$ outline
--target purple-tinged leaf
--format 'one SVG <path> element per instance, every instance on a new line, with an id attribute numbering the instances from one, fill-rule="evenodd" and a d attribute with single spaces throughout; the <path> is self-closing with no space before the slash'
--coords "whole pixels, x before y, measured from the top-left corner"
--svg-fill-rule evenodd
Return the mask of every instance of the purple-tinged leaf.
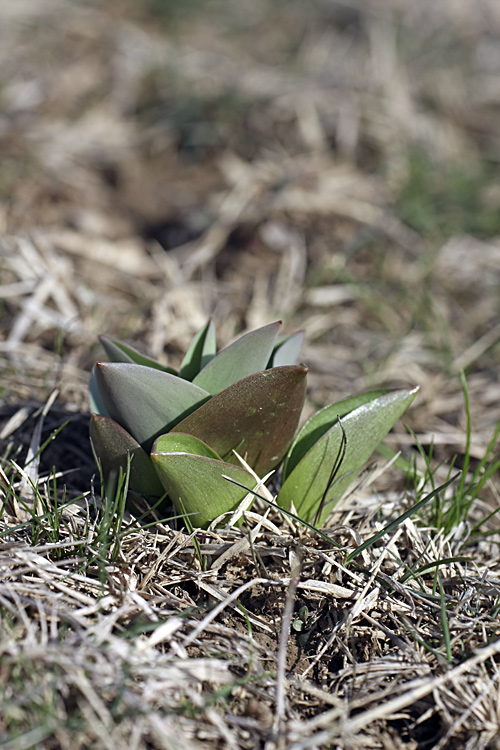
<path id="1" fill-rule="evenodd" d="M 276 322 L 253 331 L 241 337 L 224 349 L 207 364 L 192 381 L 213 395 L 218 393 L 240 380 L 265 369 L 272 353 L 282 322 Z"/>
<path id="2" fill-rule="evenodd" d="M 150 458 L 130 434 L 110 418 L 94 414 L 90 423 L 90 438 L 94 451 L 102 466 L 104 477 L 108 478 L 112 472 L 118 473 L 120 468 L 125 472 L 127 468 L 128 456 L 131 456 L 129 484 L 129 488 L 134 491 L 147 496 L 161 497 L 165 492 L 162 485 L 157 476 Z"/>
<path id="3" fill-rule="evenodd" d="M 225 460 L 236 463 L 237 459 L 231 451 L 236 450 L 260 476 L 266 474 L 282 460 L 296 432 L 305 398 L 307 369 L 299 365 L 275 368 L 254 374 L 238 382 L 215 396 L 175 426 L 172 432 L 183 432 L 194 436 L 205 442 Z"/>

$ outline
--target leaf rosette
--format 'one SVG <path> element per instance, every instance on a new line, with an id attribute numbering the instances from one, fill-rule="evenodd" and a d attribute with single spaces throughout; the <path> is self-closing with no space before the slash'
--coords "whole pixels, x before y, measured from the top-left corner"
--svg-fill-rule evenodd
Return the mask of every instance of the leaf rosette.
<path id="1" fill-rule="evenodd" d="M 302 520 L 322 525 L 381 441 L 415 398 L 418 389 L 379 389 L 334 402 L 317 412 L 297 431 L 305 398 L 307 368 L 297 363 L 304 335 L 302 331 L 280 339 L 280 321 L 246 334 L 217 354 L 214 323 L 210 320 L 193 340 L 178 371 L 154 361 L 122 342 L 102 335 L 100 339 L 110 362 L 95 364 L 90 383 L 91 418 L 90 435 L 94 452 L 106 477 L 129 467 L 129 486 L 132 491 L 155 499 L 167 494 L 179 514 L 189 517 L 192 526 L 206 527 L 218 516 L 235 509 L 263 478 L 283 461 L 282 480 L 276 503 L 289 512 L 291 508 Z"/>
<path id="2" fill-rule="evenodd" d="M 282 461 L 296 433 L 305 398 L 307 368 L 296 364 L 303 339 L 302 331 L 280 339 L 281 321 L 246 334 L 217 354 L 214 323 L 210 320 L 192 341 L 178 372 L 144 356 L 133 348 L 115 339 L 101 335 L 101 342 L 110 362 L 97 363 L 93 369 L 90 385 L 91 418 L 90 435 L 94 451 L 101 465 L 105 477 L 126 467 L 131 456 L 129 485 L 132 490 L 146 496 L 159 497 L 167 493 L 179 512 L 193 513 L 192 525 L 205 525 L 220 514 L 236 507 L 247 493 L 221 477 L 231 476 L 251 489 L 256 485 L 255 475 L 261 478 Z M 254 473 L 242 468 L 236 453 L 242 457 Z"/>

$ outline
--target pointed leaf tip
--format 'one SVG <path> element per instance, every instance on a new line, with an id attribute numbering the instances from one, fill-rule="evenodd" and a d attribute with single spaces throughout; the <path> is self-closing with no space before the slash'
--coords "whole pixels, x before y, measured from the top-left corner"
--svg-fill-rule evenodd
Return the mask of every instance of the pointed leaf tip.
<path id="1" fill-rule="evenodd" d="M 125 363 L 98 363 L 95 369 L 95 378 L 99 394 L 109 416 L 122 426 L 149 452 L 153 440 L 160 434 L 167 431 L 178 421 L 209 399 L 209 394 L 201 388 L 172 374 L 135 364 Z"/>
<path id="2" fill-rule="evenodd" d="M 97 365 L 95 365 L 92 370 L 89 382 L 89 402 L 91 414 L 103 415 L 104 416 L 109 416 L 100 394 L 96 378 L 96 369 Z"/>
<path id="3" fill-rule="evenodd" d="M 150 458 L 133 437 L 113 420 L 107 417 L 99 415 L 93 415 L 89 426 L 90 438 L 96 456 L 100 461 L 104 477 L 108 478 L 113 471 L 117 473 L 121 469 L 127 471 L 128 457 L 131 456 L 129 483 L 130 489 L 146 496 L 160 497 L 165 493 L 162 485 L 157 476 Z"/>
<path id="4" fill-rule="evenodd" d="M 101 334 L 98 338 L 106 354 L 111 362 L 118 363 L 132 363 L 137 364 L 173 374 L 178 374 L 174 369 L 163 365 L 151 358 L 143 354 L 133 347 L 114 338 Z"/>
<path id="5" fill-rule="evenodd" d="M 273 367 L 287 365 L 294 365 L 298 362 L 305 335 L 305 331 L 301 330 L 282 338 L 278 340 L 273 350 L 269 363 L 269 367 Z"/>
<path id="6" fill-rule="evenodd" d="M 218 393 L 240 380 L 258 372 L 265 370 L 269 361 L 281 327 L 281 320 L 244 335 L 224 349 L 209 362 L 192 381 L 214 395 Z"/>
<path id="7" fill-rule="evenodd" d="M 202 440 L 227 461 L 236 462 L 233 451 L 237 451 L 261 477 L 279 463 L 285 454 L 297 430 L 305 398 L 307 369 L 300 366 L 284 366 L 256 373 L 236 383 L 215 396 L 175 426 L 172 431 L 191 434 Z"/>
<path id="8" fill-rule="evenodd" d="M 284 482 L 288 476 L 311 448 L 315 445 L 322 436 L 337 423 L 339 418 L 342 419 L 357 408 L 374 400 L 379 397 L 392 392 L 393 389 L 379 389 L 358 394 L 342 399 L 322 408 L 310 417 L 302 427 L 293 442 L 284 461 L 282 478 Z"/>
<path id="9" fill-rule="evenodd" d="M 211 317 L 207 323 L 194 337 L 183 360 L 178 374 L 183 378 L 192 381 L 197 374 L 216 356 L 216 342 L 215 325 Z"/>
<path id="10" fill-rule="evenodd" d="M 341 417 L 342 427 L 336 419 L 325 431 L 323 424 L 311 446 L 311 432 L 305 431 L 307 452 L 301 451 L 301 456 L 287 473 L 277 499 L 278 504 L 287 509 L 293 503 L 299 516 L 307 521 L 314 518 L 324 499 L 324 505 L 317 523 L 321 525 L 326 519 L 335 505 L 341 498 L 378 445 L 412 402 L 418 392 L 418 388 L 393 390 L 371 399 Z M 344 456 L 336 477 L 331 476 L 337 457 L 341 455 L 344 433 L 347 442 Z M 300 442 L 302 429 L 294 443 Z M 325 408 L 339 407 L 343 402 Z M 311 422 L 322 413 L 320 412 L 309 421 Z"/>

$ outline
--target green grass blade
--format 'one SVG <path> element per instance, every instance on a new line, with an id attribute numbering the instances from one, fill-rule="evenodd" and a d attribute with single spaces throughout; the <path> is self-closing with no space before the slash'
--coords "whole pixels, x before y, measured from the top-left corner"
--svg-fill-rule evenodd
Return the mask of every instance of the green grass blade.
<path id="1" fill-rule="evenodd" d="M 348 564 L 362 552 L 380 540 L 384 536 L 396 528 L 407 519 L 419 511 L 423 506 L 429 502 L 438 494 L 442 492 L 456 480 L 460 473 L 457 474 L 434 490 L 421 500 L 391 522 L 381 530 L 367 540 L 347 556 L 344 564 Z"/>
<path id="2" fill-rule="evenodd" d="M 438 570 L 436 570 L 441 604 L 441 621 L 443 629 L 443 633 L 446 649 L 446 654 L 448 662 L 451 664 L 453 659 L 452 655 L 451 644 L 450 631 L 444 591 L 441 578 L 439 575 Z"/>
<path id="3" fill-rule="evenodd" d="M 445 558 L 439 560 L 430 562 L 423 565 L 415 570 L 410 569 L 399 579 L 399 583 L 403 584 L 408 580 L 417 580 L 422 574 L 435 568 L 456 563 L 474 563 L 474 559 L 469 557 L 461 556 Z"/>
<path id="4" fill-rule="evenodd" d="M 306 528 L 307 528 L 334 547 L 341 550 L 345 550 L 345 546 L 338 543 L 333 540 L 326 534 L 312 524 L 299 517 L 291 511 L 280 506 L 257 492 L 253 489 L 251 489 L 229 476 L 223 475 L 224 479 L 232 483 L 237 485 L 248 492 L 252 493 L 255 497 L 261 500 L 281 514 L 287 516 Z"/>

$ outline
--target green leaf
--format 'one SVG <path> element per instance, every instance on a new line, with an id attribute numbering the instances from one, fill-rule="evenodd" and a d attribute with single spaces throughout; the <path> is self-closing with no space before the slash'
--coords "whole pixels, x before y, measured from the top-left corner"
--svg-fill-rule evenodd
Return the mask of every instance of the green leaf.
<path id="1" fill-rule="evenodd" d="M 287 365 L 295 365 L 298 361 L 305 336 L 305 331 L 299 331 L 288 336 L 283 337 L 278 340 L 274 348 L 269 362 L 267 367 L 273 367 Z"/>
<path id="2" fill-rule="evenodd" d="M 94 369 L 95 378 L 99 394 L 110 417 L 123 427 L 149 452 L 153 441 L 159 435 L 169 430 L 192 411 L 209 399 L 209 394 L 201 388 L 189 382 L 171 374 L 135 364 L 123 363 L 98 363 Z"/>
<path id="3" fill-rule="evenodd" d="M 215 396 L 175 426 L 172 431 L 193 435 L 206 443 L 225 460 L 236 463 L 238 459 L 231 453 L 234 449 L 243 457 L 259 476 L 266 474 L 282 460 L 296 432 L 305 398 L 307 369 L 299 365 L 275 368 L 254 374 L 238 382 Z"/>
<path id="4" fill-rule="evenodd" d="M 253 331 L 241 337 L 224 349 L 206 365 L 194 379 L 194 383 L 212 394 L 216 394 L 245 377 L 264 370 L 269 360 L 281 326 L 281 322 L 276 322 Z"/>
<path id="5" fill-rule="evenodd" d="M 105 416 L 93 415 L 90 424 L 90 438 L 95 454 L 100 461 L 105 478 L 109 477 L 112 472 L 118 472 L 121 467 L 126 472 L 128 455 L 132 457 L 130 467 L 129 488 L 139 493 L 148 496 L 161 497 L 165 492 L 148 455 L 131 435 L 113 420 Z"/>
<path id="6" fill-rule="evenodd" d="M 418 393 L 418 388 L 395 390 L 370 400 L 349 412 L 342 419 L 342 429 L 338 421 L 324 432 L 325 424 L 318 424 L 318 439 L 300 459 L 295 462 L 293 470 L 289 471 L 277 499 L 279 505 L 288 509 L 293 501 L 298 516 L 308 521 L 314 518 L 324 498 L 325 504 L 316 525 L 321 525 L 326 519 L 334 506 L 340 499 L 377 446 L 408 407 Z M 330 487 L 332 468 L 341 449 L 343 438 L 343 429 L 347 440 L 346 451 L 338 476 Z M 307 435 L 310 443 L 314 431 Z"/>
<path id="7" fill-rule="evenodd" d="M 180 377 L 190 381 L 215 357 L 216 351 L 216 343 L 215 326 L 211 318 L 206 325 L 196 335 L 192 341 L 188 350 L 182 362 L 179 373 Z"/>
<path id="8" fill-rule="evenodd" d="M 296 466 L 315 443 L 330 429 L 338 422 L 338 417 L 342 419 L 355 409 L 381 396 L 392 392 L 392 389 L 381 389 L 358 394 L 333 403 L 316 412 L 302 427 L 292 444 L 285 459 L 282 476 L 282 482 L 286 479 Z"/>
<path id="9" fill-rule="evenodd" d="M 190 435 L 170 434 L 158 438 L 151 454 L 151 460 L 164 487 L 179 513 L 186 512 L 193 527 L 206 527 L 213 520 L 223 513 L 236 509 L 248 492 L 223 478 L 224 474 L 253 489 L 257 483 L 254 477 L 244 469 L 224 462 L 212 457 L 213 451 L 205 444 Z M 179 446 L 185 450 L 178 451 Z"/>
<path id="10" fill-rule="evenodd" d="M 90 377 L 89 386 L 89 396 L 90 410 L 92 414 L 96 414 L 105 416 L 109 416 L 101 397 L 98 388 L 94 370 L 93 370 Z"/>
<path id="11" fill-rule="evenodd" d="M 142 354 L 133 347 L 113 338 L 107 336 L 101 335 L 99 339 L 110 361 L 116 363 L 133 363 L 148 367 L 172 374 L 177 376 L 177 371 L 172 368 L 163 365 L 156 361 Z"/>
<path id="12" fill-rule="evenodd" d="M 171 432 L 157 438 L 153 448 L 153 453 L 187 453 L 221 461 L 221 457 L 205 443 L 192 435 L 176 432 Z"/>

